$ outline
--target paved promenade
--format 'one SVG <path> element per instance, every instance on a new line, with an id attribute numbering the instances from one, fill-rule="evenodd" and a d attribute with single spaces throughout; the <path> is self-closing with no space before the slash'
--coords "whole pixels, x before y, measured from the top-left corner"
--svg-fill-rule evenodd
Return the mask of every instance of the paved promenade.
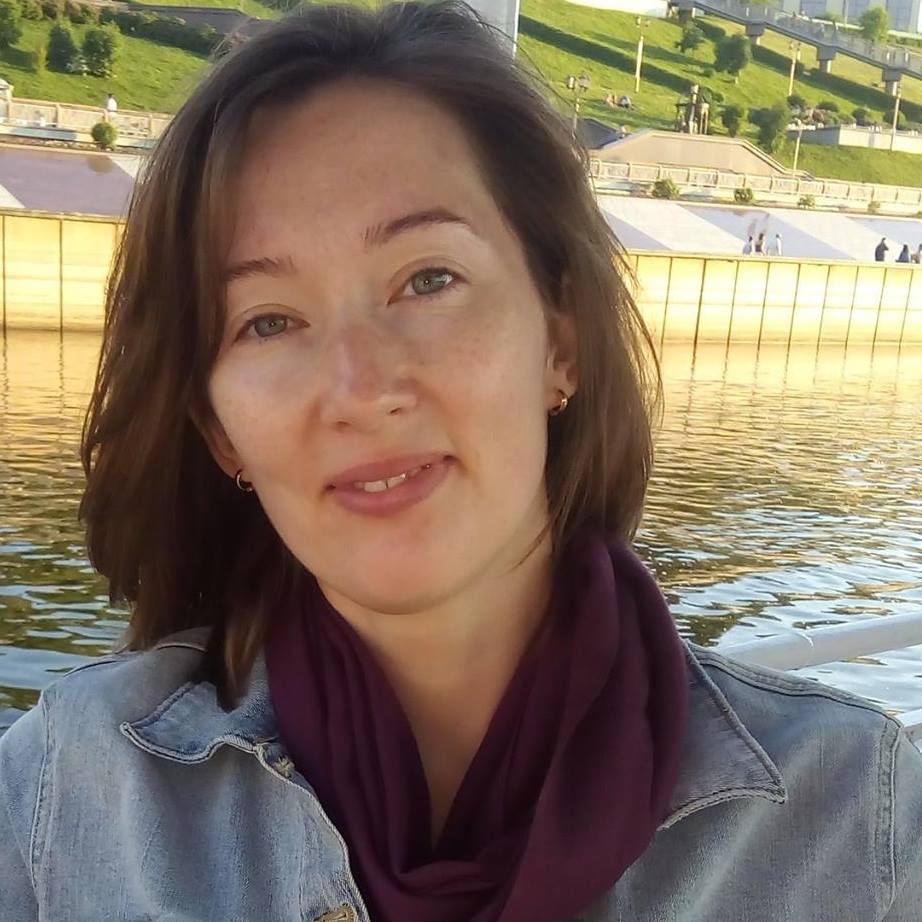
<path id="1" fill-rule="evenodd" d="M 716 205 L 602 194 L 598 197 L 603 211 L 626 249 L 738 256 L 747 237 L 763 232 L 770 241 L 777 232 L 782 235 L 785 256 L 808 259 L 870 260 L 882 236 L 889 238 L 888 262 L 894 260 L 904 242 L 914 251 L 922 241 L 922 218 L 899 218 L 780 208 Z M 134 155 L 70 151 L 18 145 L 0 145 L 0 208 L 119 217 L 124 215 L 142 158 Z"/>

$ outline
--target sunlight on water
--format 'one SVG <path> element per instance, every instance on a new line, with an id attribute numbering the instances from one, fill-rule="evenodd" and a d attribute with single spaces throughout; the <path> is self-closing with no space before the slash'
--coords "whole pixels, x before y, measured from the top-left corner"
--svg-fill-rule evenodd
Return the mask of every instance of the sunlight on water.
<path id="1" fill-rule="evenodd" d="M 706 644 L 736 642 L 802 627 L 919 610 L 922 603 L 922 441 L 922 350 L 805 348 L 712 347 L 699 345 L 694 361 L 690 347 L 668 346 L 664 356 L 665 418 L 658 442 L 658 460 L 637 547 L 655 570 L 686 636 Z M 105 584 L 86 562 L 76 517 L 82 475 L 77 454 L 80 428 L 95 369 L 98 335 L 15 332 L 0 345 L 0 728 L 36 701 L 39 690 L 64 671 L 112 647 L 124 626 L 124 613 L 108 607 Z M 922 646 L 803 672 L 867 696 L 896 711 L 922 707 Z"/>

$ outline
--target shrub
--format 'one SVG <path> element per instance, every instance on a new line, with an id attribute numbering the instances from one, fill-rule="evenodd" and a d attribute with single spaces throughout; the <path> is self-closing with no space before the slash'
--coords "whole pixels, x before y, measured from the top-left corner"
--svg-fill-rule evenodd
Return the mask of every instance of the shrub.
<path id="1" fill-rule="evenodd" d="M 803 112 L 809 107 L 804 97 L 796 93 L 787 97 L 787 102 L 791 110 L 795 112 Z"/>
<path id="2" fill-rule="evenodd" d="M 750 40 L 745 35 L 738 34 L 722 38 L 716 45 L 715 62 L 715 69 L 720 72 L 727 72 L 737 79 L 740 73 L 752 59 L 752 53 Z"/>
<path id="3" fill-rule="evenodd" d="M 684 53 L 696 50 L 706 40 L 704 34 L 698 26 L 693 20 L 689 19 L 684 24 L 681 37 L 675 46 Z"/>
<path id="4" fill-rule="evenodd" d="M 64 14 L 69 21 L 75 24 L 83 24 L 98 21 L 98 15 L 93 7 L 80 3 L 74 2 L 74 0 L 65 0 L 63 10 Z"/>
<path id="5" fill-rule="evenodd" d="M 41 0 L 40 4 L 43 18 L 53 20 L 59 16 L 63 9 L 63 5 L 60 0 Z"/>
<path id="6" fill-rule="evenodd" d="M 702 75 L 707 78 L 713 77 L 715 72 L 713 67 L 707 66 L 702 69 Z"/>
<path id="7" fill-rule="evenodd" d="M 14 0 L 0 0 L 0 48 L 6 49 L 16 44 L 22 35 L 20 20 L 21 15 L 19 4 Z"/>
<path id="8" fill-rule="evenodd" d="M 741 204 L 751 204 L 754 202 L 755 198 L 752 188 L 748 187 L 743 187 L 734 189 L 734 202 Z"/>
<path id="9" fill-rule="evenodd" d="M 47 53 L 47 63 L 51 69 L 63 72 L 72 72 L 80 62 L 80 55 L 78 47 L 69 28 L 61 23 L 57 23 L 50 29 Z"/>
<path id="10" fill-rule="evenodd" d="M 883 117 L 884 121 L 887 126 L 892 126 L 895 112 L 895 106 L 890 106 L 885 112 Z M 907 126 L 907 120 L 903 111 L 898 112 L 897 127 L 900 130 L 905 130 Z"/>
<path id="11" fill-rule="evenodd" d="M 879 213 L 881 207 L 881 203 L 875 200 L 871 200 L 868 204 L 867 209 L 868 213 L 875 214 Z"/>
<path id="12" fill-rule="evenodd" d="M 871 42 L 881 42 L 887 39 L 890 27 L 889 16 L 886 10 L 878 5 L 868 9 L 860 16 L 859 21 L 862 35 Z"/>
<path id="13" fill-rule="evenodd" d="M 677 199 L 680 195 L 680 191 L 678 187 L 671 178 L 658 179 L 654 182 L 651 193 L 652 197 L 660 199 Z"/>
<path id="14" fill-rule="evenodd" d="M 746 118 L 746 109 L 737 105 L 728 105 L 723 107 L 721 114 L 721 119 L 730 137 L 736 137 L 743 120 Z"/>
<path id="15" fill-rule="evenodd" d="M 790 118 L 790 113 L 786 106 L 781 104 L 777 104 L 771 107 L 754 110 L 750 113 L 749 120 L 758 127 L 758 143 L 769 153 L 773 152 L 779 138 L 784 131 Z"/>
<path id="16" fill-rule="evenodd" d="M 88 30 L 83 40 L 83 56 L 89 73 L 95 76 L 112 76 L 114 72 L 114 66 L 118 45 L 119 33 L 113 27 L 103 27 Z"/>
<path id="17" fill-rule="evenodd" d="M 42 19 L 42 8 L 38 0 L 20 0 L 20 10 L 22 18 L 29 21 L 38 21 Z"/>
<path id="18" fill-rule="evenodd" d="M 807 194 L 800 197 L 797 204 L 797 207 L 803 209 L 811 209 L 815 207 L 815 197 L 811 194 Z"/>
<path id="19" fill-rule="evenodd" d="M 866 108 L 860 107 L 853 110 L 853 115 L 858 126 L 867 127 L 874 123 L 873 114 Z"/>
<path id="20" fill-rule="evenodd" d="M 823 100 L 814 107 L 816 109 L 823 110 L 829 112 L 839 112 L 840 110 L 838 103 L 832 100 Z"/>
<path id="21" fill-rule="evenodd" d="M 111 122 L 101 121 L 93 125 L 91 132 L 92 138 L 99 148 L 105 150 L 113 150 L 118 133 L 116 128 Z"/>

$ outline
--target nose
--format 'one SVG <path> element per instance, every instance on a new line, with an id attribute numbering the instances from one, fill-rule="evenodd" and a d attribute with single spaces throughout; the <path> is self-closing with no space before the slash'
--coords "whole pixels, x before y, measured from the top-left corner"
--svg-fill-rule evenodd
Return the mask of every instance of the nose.
<path id="1" fill-rule="evenodd" d="M 324 385 L 322 392 L 321 418 L 325 425 L 338 428 L 353 428 L 363 431 L 375 431 L 386 418 L 411 409 L 417 402 L 410 374 L 410 351 L 397 332 L 385 323 L 374 318 L 354 318 L 332 330 L 326 346 L 321 372 Z"/>

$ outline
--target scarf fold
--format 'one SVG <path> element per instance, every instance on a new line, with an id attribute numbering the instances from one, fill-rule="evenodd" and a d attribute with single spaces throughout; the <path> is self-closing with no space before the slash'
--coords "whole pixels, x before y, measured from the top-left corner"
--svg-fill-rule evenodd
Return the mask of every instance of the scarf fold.
<path id="1" fill-rule="evenodd" d="M 625 544 L 609 546 L 597 531 L 584 530 L 561 554 L 542 631 L 516 670 L 460 786 L 437 844 L 431 845 L 429 790 L 411 727 L 388 680 L 359 636 L 328 602 L 310 575 L 274 623 L 265 647 L 270 691 L 282 741 L 348 845 L 352 872 L 376 922 L 565 922 L 603 896 L 646 848 L 665 815 L 676 780 L 687 719 L 688 681 L 684 650 L 662 594 L 644 565 Z"/>

